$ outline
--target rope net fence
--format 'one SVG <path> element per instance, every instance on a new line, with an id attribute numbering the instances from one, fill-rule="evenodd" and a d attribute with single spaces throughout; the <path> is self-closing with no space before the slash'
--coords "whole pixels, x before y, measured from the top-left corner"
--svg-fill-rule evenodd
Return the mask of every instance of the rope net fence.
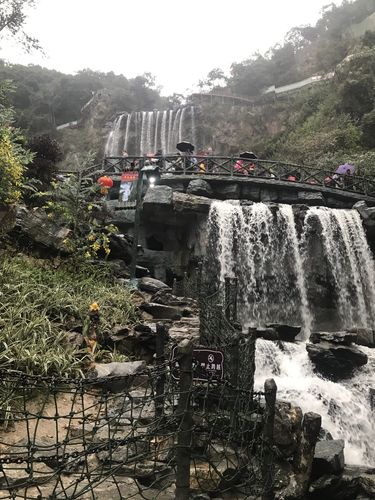
<path id="1" fill-rule="evenodd" d="M 134 375 L 97 379 L 64 379 L 49 377 L 35 377 L 13 371 L 0 371 L 0 498 L 25 499 L 169 499 L 174 498 L 181 483 L 181 474 L 188 474 L 189 494 L 207 493 L 211 496 L 217 494 L 224 498 L 249 498 L 255 494 L 260 494 L 267 485 L 264 473 L 264 455 L 269 456 L 269 448 L 262 436 L 265 404 L 263 394 L 239 389 L 226 380 L 194 381 L 194 367 L 172 376 L 171 363 L 158 361 L 156 366 Z"/>

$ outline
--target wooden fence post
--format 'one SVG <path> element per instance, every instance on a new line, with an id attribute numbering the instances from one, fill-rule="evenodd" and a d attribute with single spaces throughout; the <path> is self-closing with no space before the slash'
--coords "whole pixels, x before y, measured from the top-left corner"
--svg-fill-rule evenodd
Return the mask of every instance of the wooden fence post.
<path id="1" fill-rule="evenodd" d="M 156 425 L 160 425 L 159 421 L 163 416 L 164 412 L 165 388 L 165 382 L 166 378 L 165 369 L 165 356 L 164 351 L 167 332 L 166 326 L 162 323 L 157 323 L 156 328 L 156 365 L 158 370 L 155 391 L 155 416 L 157 421 Z"/>
<path id="2" fill-rule="evenodd" d="M 276 403 L 276 399 L 277 387 L 275 381 L 272 379 L 267 379 L 264 384 L 265 400 L 266 401 L 263 434 L 264 447 L 263 454 L 262 472 L 263 484 L 263 488 L 262 500 L 271 500 L 274 498 L 273 489 L 273 449 L 272 451 L 274 432 L 274 426 Z"/>
<path id="3" fill-rule="evenodd" d="M 190 495 L 190 456 L 192 440 L 192 417 L 190 404 L 193 374 L 192 369 L 192 361 L 193 345 L 190 340 L 185 339 L 181 341 L 177 348 L 177 357 L 180 369 L 179 391 L 180 391 L 177 409 L 177 416 L 180 421 L 177 438 L 176 467 L 176 487 L 175 500 L 188 500 Z"/>

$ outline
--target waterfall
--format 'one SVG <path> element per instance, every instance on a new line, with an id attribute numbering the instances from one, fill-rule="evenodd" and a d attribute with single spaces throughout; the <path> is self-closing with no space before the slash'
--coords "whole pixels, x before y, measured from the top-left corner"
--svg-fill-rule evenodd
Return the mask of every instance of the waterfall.
<path id="1" fill-rule="evenodd" d="M 166 134 L 167 128 L 167 116 L 168 112 L 166 110 L 164 111 L 163 112 L 162 120 L 161 133 L 161 146 L 162 150 L 164 153 L 167 152 L 167 138 Z"/>
<path id="2" fill-rule="evenodd" d="M 127 151 L 128 149 L 129 134 L 131 122 L 132 114 L 128 114 L 127 119 L 126 127 L 124 144 L 124 148 L 123 149 Z"/>
<path id="3" fill-rule="evenodd" d="M 282 204 L 275 213 L 265 203 L 256 203 L 251 206 L 242 206 L 233 202 L 212 202 L 209 218 L 209 243 L 212 247 L 212 252 L 216 257 L 219 270 L 213 272 L 223 281 L 225 276 L 237 277 L 239 285 L 239 309 L 242 322 L 249 325 L 263 325 L 274 322 L 300 321 L 304 328 L 304 335 L 311 329 L 311 319 L 307 302 L 307 295 L 302 268 L 302 260 L 298 243 L 292 208 Z"/>
<path id="4" fill-rule="evenodd" d="M 156 116 L 155 128 L 154 139 L 153 151 L 156 152 L 158 149 L 158 131 L 159 121 L 160 111 L 157 111 Z"/>
<path id="5" fill-rule="evenodd" d="M 238 201 L 212 202 L 208 222 L 208 254 L 211 258 L 207 265 L 210 281 L 222 282 L 225 276 L 238 277 L 238 309 L 242 325 L 263 325 L 269 322 L 285 322 L 292 325 L 301 320 L 305 340 L 317 321 L 314 303 L 310 303 L 310 292 L 319 285 L 311 278 L 320 264 L 327 272 L 338 315 L 337 329 L 347 327 L 373 327 L 375 315 L 375 267 L 359 214 L 354 210 L 339 210 L 322 207 L 311 207 L 296 221 L 292 206 L 257 203 L 242 207 Z M 368 364 L 357 369 L 351 379 L 333 382 L 316 374 L 307 352 L 305 342 L 279 344 L 258 338 L 256 350 L 255 389 L 261 390 L 266 378 L 274 378 L 278 388 L 278 398 L 301 407 L 304 412 L 313 411 L 322 415 L 322 427 L 336 439 L 345 439 L 345 455 L 347 463 L 374 466 L 375 462 L 375 426 L 369 393 L 375 386 L 375 350 L 358 346 L 368 357 Z"/>
<path id="6" fill-rule="evenodd" d="M 121 127 L 123 119 L 125 115 L 123 113 L 117 117 L 109 134 L 108 137 L 105 148 L 105 156 L 118 156 L 120 147 L 119 142 L 121 138 Z"/>
<path id="7" fill-rule="evenodd" d="M 143 111 L 145 112 L 142 112 L 141 133 L 140 142 L 140 154 L 143 155 L 145 154 L 145 150 L 146 144 L 145 145 L 146 133 L 146 128 L 147 112 Z"/>
<path id="8" fill-rule="evenodd" d="M 118 156 L 125 148 L 130 155 L 142 155 L 156 152 L 161 147 L 164 154 L 173 154 L 176 150 L 176 144 L 182 140 L 192 141 L 197 147 L 196 138 L 195 112 L 193 105 L 175 110 L 153 111 L 138 111 L 127 114 L 126 126 L 123 128 L 123 119 L 126 114 L 122 114 L 117 117 L 107 138 L 105 148 L 105 156 Z"/>
<path id="9" fill-rule="evenodd" d="M 319 221 L 324 251 L 332 277 L 335 290 L 337 309 L 341 324 L 340 328 L 350 328 L 355 327 L 372 328 L 375 320 L 375 267 L 358 212 L 354 210 L 346 210 L 330 209 L 323 207 L 311 207 L 306 215 L 305 224 L 308 229 L 315 218 Z"/>
<path id="10" fill-rule="evenodd" d="M 258 338 L 256 350 L 256 361 L 255 386 L 256 390 L 262 390 L 264 382 L 267 378 L 274 378 L 278 388 L 278 399 L 285 400 L 301 407 L 304 412 L 312 411 L 322 415 L 322 428 L 331 433 L 334 439 L 345 439 L 345 463 L 362 465 L 375 466 L 375 450 L 373 444 L 375 437 L 375 421 L 369 398 L 369 389 L 375 387 L 375 353 L 372 349 L 361 347 L 362 351 L 366 353 L 369 359 L 368 364 L 357 370 L 351 379 L 339 382 L 333 382 L 320 377 L 313 371 L 313 366 L 310 361 L 304 343 L 283 343 L 282 349 L 273 342 Z"/>
<path id="11" fill-rule="evenodd" d="M 183 108 L 180 115 L 179 129 L 178 142 L 181 142 L 183 137 L 183 130 L 184 118 L 186 110 L 186 108 Z"/>
<path id="12" fill-rule="evenodd" d="M 197 143 L 196 123 L 195 118 L 195 110 L 194 106 L 191 106 L 190 110 L 191 114 L 191 131 L 193 144 L 196 145 Z"/>

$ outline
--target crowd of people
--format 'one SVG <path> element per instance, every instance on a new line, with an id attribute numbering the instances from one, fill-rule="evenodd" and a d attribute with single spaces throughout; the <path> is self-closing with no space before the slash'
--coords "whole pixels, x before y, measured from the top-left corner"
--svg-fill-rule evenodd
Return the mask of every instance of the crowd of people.
<path id="1" fill-rule="evenodd" d="M 233 173 L 233 175 L 262 177 L 269 178 L 278 178 L 292 182 L 301 182 L 301 173 L 297 170 L 286 171 L 283 175 L 275 175 L 271 165 L 259 161 L 257 156 L 251 152 L 240 153 L 233 163 L 216 161 L 212 147 L 199 150 L 194 154 L 194 146 L 183 151 L 177 151 L 176 155 L 170 155 L 164 156 L 162 149 L 158 149 L 155 153 L 146 155 L 145 166 L 151 166 L 162 168 L 166 172 L 194 172 L 202 174 L 218 174 Z M 355 168 L 353 164 L 344 164 L 339 166 L 334 174 L 326 176 L 323 181 L 323 185 L 327 187 L 346 189 L 353 189 Z M 137 171 L 139 168 L 139 159 L 130 159 L 124 163 L 124 171 Z M 322 184 L 322 181 L 317 180 L 315 177 L 311 177 L 306 183 L 313 184 Z M 124 150 L 122 154 L 122 158 L 128 158 L 128 153 Z"/>

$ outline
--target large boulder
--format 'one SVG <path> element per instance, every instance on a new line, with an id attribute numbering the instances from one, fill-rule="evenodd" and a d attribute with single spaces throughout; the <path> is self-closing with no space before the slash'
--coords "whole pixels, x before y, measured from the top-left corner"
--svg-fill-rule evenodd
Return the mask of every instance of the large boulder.
<path id="1" fill-rule="evenodd" d="M 307 498 L 310 500 L 365 500 L 375 498 L 375 469 L 358 466 L 345 466 L 344 470 L 339 476 L 334 474 L 328 474 L 321 477 L 312 482 L 309 488 L 309 493 Z"/>
<path id="2" fill-rule="evenodd" d="M 161 281 L 150 277 L 143 277 L 139 279 L 139 286 L 140 290 L 154 294 L 155 293 L 161 290 L 171 290 L 170 287 Z"/>
<path id="3" fill-rule="evenodd" d="M 314 478 L 317 478 L 327 474 L 338 474 L 342 472 L 345 464 L 344 455 L 344 447 L 345 445 L 344 440 L 338 439 L 340 440 L 326 440 L 320 441 L 316 444 L 313 465 L 312 474 Z"/>
<path id="4" fill-rule="evenodd" d="M 149 314 L 155 319 L 165 319 L 178 320 L 182 318 L 182 314 L 179 308 L 177 307 L 160 304 L 149 302 L 145 302 L 139 306 L 144 311 Z"/>
<path id="5" fill-rule="evenodd" d="M 368 227 L 374 227 L 375 225 L 375 207 L 368 207 L 365 201 L 359 201 L 353 205 L 353 209 L 357 210 L 359 213 L 364 222 L 364 224 Z"/>
<path id="6" fill-rule="evenodd" d="M 119 392 L 128 390 L 144 373 L 146 369 L 146 362 L 142 360 L 143 361 L 121 362 L 113 362 L 105 364 L 96 363 L 89 373 L 89 377 L 92 379 L 98 379 L 97 384 L 101 387 L 112 392 Z"/>
<path id="7" fill-rule="evenodd" d="M 349 377 L 355 369 L 366 364 L 368 361 L 368 356 L 355 347 L 336 344 L 332 344 L 327 342 L 323 342 L 316 344 L 307 344 L 306 347 L 310 360 L 314 363 L 316 371 L 320 373 L 324 376 L 333 380 L 338 380 L 344 378 Z"/>
<path id="8" fill-rule="evenodd" d="M 39 245 L 43 247 L 57 251 L 67 252 L 67 247 L 64 242 L 69 236 L 71 232 L 69 228 L 63 228 L 48 217 L 46 212 L 42 209 L 28 210 L 24 207 L 20 207 L 17 212 L 17 217 L 15 230 L 21 237 L 31 241 L 35 244 Z"/>
<path id="9" fill-rule="evenodd" d="M 173 192 L 173 208 L 176 212 L 180 212 L 189 213 L 189 212 L 196 213 L 208 213 L 212 202 L 213 201 L 204 196 L 198 196 L 194 194 L 183 193 L 179 192 Z"/>
<path id="10" fill-rule="evenodd" d="M 143 208 L 152 210 L 155 206 L 162 207 L 169 207 L 172 205 L 173 195 L 173 191 L 171 187 L 163 185 L 157 185 L 152 188 L 148 189 L 143 200 Z"/>
<path id="11" fill-rule="evenodd" d="M 189 194 L 208 197 L 212 196 L 213 192 L 213 190 L 209 183 L 207 181 L 197 178 L 199 179 L 194 179 L 190 181 L 186 191 L 187 194 Z"/>
<path id="12" fill-rule="evenodd" d="M 266 327 L 274 329 L 278 335 L 279 339 L 283 341 L 289 342 L 293 342 L 298 334 L 301 332 L 301 326 L 295 326 L 291 325 L 281 324 L 273 323 L 275 324 L 267 324 Z"/>

